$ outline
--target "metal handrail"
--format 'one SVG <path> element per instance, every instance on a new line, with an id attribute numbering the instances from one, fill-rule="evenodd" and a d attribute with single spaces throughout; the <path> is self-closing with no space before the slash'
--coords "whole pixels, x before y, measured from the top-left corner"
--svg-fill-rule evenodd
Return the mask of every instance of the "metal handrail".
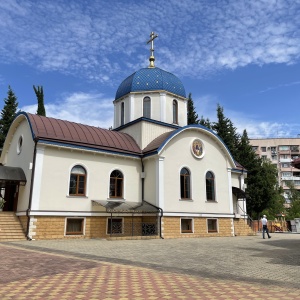
<path id="1" fill-rule="evenodd" d="M 254 224 L 252 217 L 251 219 L 250 215 L 247 214 L 239 204 L 237 204 L 240 212 L 241 210 L 243 213 L 244 218 L 245 220 L 247 216 L 247 224 L 252 228 L 250 229 L 254 230 L 253 227 L 253 222 Z"/>

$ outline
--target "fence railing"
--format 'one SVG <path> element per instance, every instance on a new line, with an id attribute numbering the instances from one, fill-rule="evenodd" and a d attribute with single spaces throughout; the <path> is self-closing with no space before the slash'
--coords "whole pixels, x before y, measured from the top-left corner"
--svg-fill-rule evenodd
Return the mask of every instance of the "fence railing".
<path id="1" fill-rule="evenodd" d="M 128 222 L 124 223 L 116 222 L 111 222 L 113 223 L 109 226 L 107 230 L 107 234 L 110 234 L 111 237 L 120 237 L 139 236 L 155 236 L 159 235 L 158 224 L 153 222 Z"/>

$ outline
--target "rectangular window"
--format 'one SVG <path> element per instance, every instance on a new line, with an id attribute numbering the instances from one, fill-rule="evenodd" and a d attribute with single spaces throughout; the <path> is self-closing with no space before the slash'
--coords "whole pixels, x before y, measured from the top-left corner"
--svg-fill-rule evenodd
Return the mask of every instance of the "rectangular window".
<path id="1" fill-rule="evenodd" d="M 262 160 L 266 161 L 267 159 L 267 155 L 263 155 L 261 156 Z"/>
<path id="2" fill-rule="evenodd" d="M 123 218 L 108 218 L 107 221 L 107 234 L 122 234 L 123 232 Z"/>
<path id="3" fill-rule="evenodd" d="M 299 152 L 299 146 L 290 146 L 290 150 L 294 152 Z"/>
<path id="4" fill-rule="evenodd" d="M 288 146 L 279 146 L 278 149 L 279 147 L 279 151 L 286 151 L 290 150 L 290 147 Z"/>
<path id="5" fill-rule="evenodd" d="M 281 163 L 281 167 L 284 168 L 289 168 L 290 167 L 290 163 Z"/>
<path id="6" fill-rule="evenodd" d="M 252 146 L 252 149 L 255 153 L 257 151 L 258 147 L 259 146 Z"/>
<path id="7" fill-rule="evenodd" d="M 272 155 L 272 160 L 277 160 L 277 155 Z"/>
<path id="8" fill-rule="evenodd" d="M 207 219 L 207 228 L 208 232 L 218 232 L 217 223 L 217 219 Z"/>
<path id="9" fill-rule="evenodd" d="M 261 151 L 264 152 L 266 152 L 266 147 L 261 147 Z"/>
<path id="10" fill-rule="evenodd" d="M 285 177 L 291 177 L 292 176 L 292 172 L 282 172 L 282 176 Z"/>
<path id="11" fill-rule="evenodd" d="M 84 218 L 66 218 L 66 235 L 83 235 L 84 233 Z"/>
<path id="12" fill-rule="evenodd" d="M 193 233 L 193 219 L 187 219 L 183 218 L 185 219 L 181 219 L 181 233 Z"/>

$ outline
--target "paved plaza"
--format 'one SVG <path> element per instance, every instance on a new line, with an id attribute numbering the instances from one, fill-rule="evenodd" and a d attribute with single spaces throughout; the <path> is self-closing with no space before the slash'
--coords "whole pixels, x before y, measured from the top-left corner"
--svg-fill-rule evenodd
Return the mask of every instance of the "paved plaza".
<path id="1" fill-rule="evenodd" d="M 86 240 L 62 240 L 40 241 L 6 242 L 0 243 L 1 262 L 0 267 L 0 300 L 21 299 L 106 299 L 261 299 L 300 299 L 300 234 L 274 233 L 271 239 L 263 240 L 260 235 L 245 237 L 180 239 L 124 240 L 109 241 L 100 239 Z"/>

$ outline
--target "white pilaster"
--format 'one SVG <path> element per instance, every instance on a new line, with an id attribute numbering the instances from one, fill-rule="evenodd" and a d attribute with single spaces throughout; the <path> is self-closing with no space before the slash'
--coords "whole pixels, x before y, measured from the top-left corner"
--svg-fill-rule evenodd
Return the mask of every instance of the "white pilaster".
<path id="1" fill-rule="evenodd" d="M 157 161 L 156 162 L 156 201 L 156 205 L 164 210 L 164 157 L 159 157 Z"/>
<path id="2" fill-rule="evenodd" d="M 42 148 L 38 147 L 36 153 L 35 167 L 34 174 L 34 179 L 32 196 L 31 209 L 32 210 L 37 210 L 39 209 L 39 205 L 41 189 L 41 184 L 43 172 L 43 164 L 44 152 L 44 148 Z"/>
<path id="3" fill-rule="evenodd" d="M 129 99 L 129 119 L 126 123 L 130 122 L 134 120 L 135 112 L 135 99 L 134 94 L 130 94 Z"/>
<path id="4" fill-rule="evenodd" d="M 228 189 L 229 205 L 230 213 L 233 213 L 233 204 L 232 189 L 232 183 L 231 170 L 229 169 L 227 170 L 228 174 Z"/>
<path id="5" fill-rule="evenodd" d="M 117 123 L 117 105 L 114 101 L 114 126 L 112 127 L 116 128 L 118 126 Z"/>
<path id="6" fill-rule="evenodd" d="M 162 122 L 166 122 L 166 93 L 160 93 L 160 121 Z"/>

